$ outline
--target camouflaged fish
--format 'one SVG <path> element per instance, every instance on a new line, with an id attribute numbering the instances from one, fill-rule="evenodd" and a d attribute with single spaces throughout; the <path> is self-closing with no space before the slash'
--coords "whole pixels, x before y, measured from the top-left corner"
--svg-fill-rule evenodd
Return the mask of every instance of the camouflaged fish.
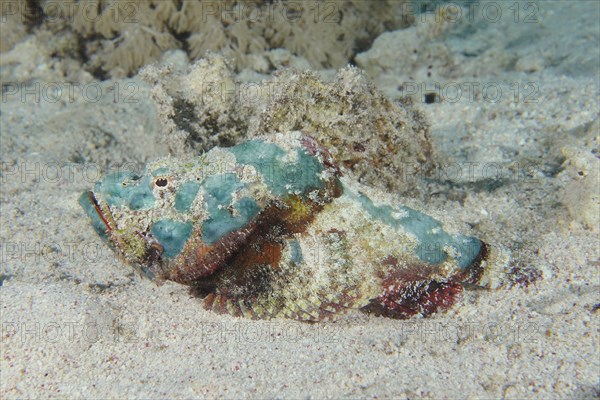
<path id="1" fill-rule="evenodd" d="M 158 282 L 169 280 L 191 286 L 194 292 L 204 298 L 205 307 L 222 313 L 255 318 L 285 317 L 310 321 L 332 319 L 351 308 L 396 318 L 406 318 L 416 314 L 427 315 L 452 305 L 465 283 L 477 283 L 481 276 L 490 247 L 476 238 L 446 232 L 438 220 L 398 203 L 393 197 L 362 185 L 343 175 L 330 153 L 310 137 L 297 131 L 262 139 L 250 140 L 229 148 L 214 148 L 201 156 L 185 160 L 166 158 L 150 163 L 142 174 L 122 172 L 109 175 L 80 197 L 80 203 L 90 217 L 96 230 L 113 244 L 124 259 Z"/>

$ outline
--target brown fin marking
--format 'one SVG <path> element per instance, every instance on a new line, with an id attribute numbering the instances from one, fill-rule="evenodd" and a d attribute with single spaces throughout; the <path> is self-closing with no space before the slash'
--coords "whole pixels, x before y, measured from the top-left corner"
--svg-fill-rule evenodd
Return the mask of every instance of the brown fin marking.
<path id="1" fill-rule="evenodd" d="M 268 296 L 272 289 L 272 283 L 275 279 L 280 280 L 286 278 L 281 275 L 280 264 L 285 238 L 290 237 L 295 233 L 303 231 L 321 206 L 317 203 L 291 195 L 287 202 L 280 202 L 269 204 L 247 229 L 253 235 L 244 235 L 244 240 L 237 241 L 226 256 L 222 254 L 211 254 L 213 263 L 218 258 L 219 267 L 215 268 L 211 275 L 198 277 L 190 279 L 195 273 L 189 273 L 184 281 L 192 286 L 192 292 L 201 298 L 210 294 L 214 296 L 222 296 L 244 302 L 247 309 L 252 312 L 254 317 L 262 316 L 262 311 L 256 310 L 252 305 L 259 296 Z M 170 279 L 179 277 L 185 271 L 195 269 L 191 268 L 180 268 L 172 273 Z M 214 298 L 210 297 L 208 301 L 213 309 Z M 272 313 L 276 314 L 281 311 L 277 307 Z"/>
<path id="2" fill-rule="evenodd" d="M 361 308 L 362 311 L 380 316 L 404 319 L 419 314 L 426 316 L 435 312 L 439 309 L 444 310 L 448 308 L 458 299 L 463 289 L 461 283 L 467 274 L 463 272 L 444 278 L 438 266 L 422 263 L 412 265 L 401 266 L 396 258 L 388 257 L 381 262 L 382 266 L 387 267 L 382 278 L 382 293 L 375 297 L 365 306 Z"/>
<path id="3" fill-rule="evenodd" d="M 217 296 L 213 293 L 209 293 L 204 299 L 204 308 L 207 310 L 212 310 L 214 301 L 215 301 L 216 297 Z"/>
<path id="4" fill-rule="evenodd" d="M 251 308 L 247 307 L 244 301 L 240 299 L 236 299 L 236 303 L 240 310 L 240 316 L 242 316 L 246 318 L 254 319 L 258 319 L 256 315 Z"/>
<path id="5" fill-rule="evenodd" d="M 271 210 L 278 207 L 272 203 L 243 228 L 229 233 L 223 237 L 213 245 L 208 245 L 201 243 L 195 246 L 184 249 L 184 253 L 178 263 L 169 273 L 167 279 L 184 284 L 193 284 L 194 282 L 211 275 L 228 265 L 232 264 L 233 259 L 237 258 L 239 254 L 243 249 L 248 248 L 250 243 L 255 241 L 257 237 L 263 237 L 277 222 L 276 216 Z"/>
<path id="6" fill-rule="evenodd" d="M 241 308 L 239 304 L 239 300 L 237 299 L 228 299 L 227 306 L 228 313 L 236 317 L 240 317 L 244 315 Z"/>
<path id="7" fill-rule="evenodd" d="M 201 243 L 194 246 L 187 246 L 180 259 L 165 278 L 183 284 L 192 284 L 196 281 L 211 275 L 227 266 L 250 266 L 250 262 L 240 262 L 240 254 L 247 255 L 253 253 L 249 249 L 252 244 L 259 242 L 275 241 L 274 232 L 279 231 L 276 235 L 280 237 L 288 236 L 294 233 L 303 232 L 322 206 L 316 202 L 293 195 L 283 202 L 274 201 L 269 204 L 251 221 L 244 228 L 231 232 L 212 245 L 208 245 Z M 261 258 L 255 254 L 252 259 Z M 274 265 L 271 261 L 269 264 Z"/>
<path id="8" fill-rule="evenodd" d="M 384 260 L 381 265 L 396 267 L 381 281 L 384 289 L 382 294 L 370 301 L 362 310 L 369 313 L 395 318 L 408 318 L 416 314 L 427 316 L 439 310 L 446 310 L 458 299 L 463 290 L 465 285 L 476 284 L 484 273 L 483 261 L 487 259 L 491 246 L 481 241 L 481 250 L 471 265 L 445 280 L 432 280 L 431 277 L 435 272 L 436 267 L 428 265 L 415 265 L 399 269 L 397 260 L 391 257 Z"/>
<path id="9" fill-rule="evenodd" d="M 260 319 L 269 317 L 257 303 L 258 295 L 269 293 L 274 272 L 270 265 L 251 264 L 243 266 L 238 264 L 236 268 L 227 268 L 203 280 L 195 282 L 190 291 L 199 297 L 204 297 L 205 308 L 223 314 L 229 314 L 235 316 L 243 316 L 254 319 Z M 250 263 L 253 257 L 249 256 L 245 258 L 240 254 L 240 258 Z"/>
<path id="10" fill-rule="evenodd" d="M 253 316 L 252 318 L 257 320 L 262 319 L 266 319 L 268 316 L 263 312 L 265 311 L 261 308 L 257 308 L 256 305 L 249 300 L 248 299 L 244 299 L 242 300 L 244 304 L 244 305 L 252 315 Z"/>
<path id="11" fill-rule="evenodd" d="M 204 298 L 204 307 L 206 310 L 215 312 L 221 314 L 228 314 L 237 317 L 244 317 L 256 320 L 261 319 L 253 309 L 252 305 L 248 306 L 243 300 L 236 298 L 231 298 L 226 296 L 213 293 L 211 293 Z"/>
<path id="12" fill-rule="evenodd" d="M 217 299 L 217 301 L 213 304 L 217 307 L 216 311 L 221 314 L 228 314 L 229 312 L 228 308 L 227 307 L 227 299 L 225 296 L 219 295 L 218 294 Z"/>
<path id="13" fill-rule="evenodd" d="M 199 279 L 212 274 L 226 265 L 231 257 L 235 255 L 240 247 L 244 246 L 257 228 L 256 223 L 250 223 L 247 227 L 230 233 L 226 235 L 213 245 L 209 246 L 201 243 L 194 248 L 184 249 L 184 253 L 182 257 L 166 276 L 166 279 L 183 284 L 190 284 Z"/>
<path id="14" fill-rule="evenodd" d="M 230 312 L 227 307 L 228 299 L 224 296 L 218 294 L 210 293 L 204 300 L 204 305 L 206 310 L 215 312 L 221 314 L 226 314 Z"/>
<path id="15" fill-rule="evenodd" d="M 432 281 L 428 282 L 414 282 L 406 283 L 402 286 L 397 286 L 393 289 L 388 289 L 381 295 L 374 299 L 366 306 L 361 309 L 362 311 L 379 316 L 383 316 L 393 318 L 405 319 L 418 314 L 423 316 L 427 316 L 432 314 L 439 310 L 446 310 L 457 300 L 462 292 L 463 288 L 461 284 L 453 282 L 443 282 Z"/>
<path id="16" fill-rule="evenodd" d="M 271 289 L 271 282 L 277 273 L 281 254 L 281 244 L 259 236 L 251 245 L 243 247 L 229 262 L 226 268 L 220 269 L 212 275 L 191 282 L 191 293 L 196 296 L 204 298 L 205 308 L 220 313 L 225 313 L 237 316 L 242 315 L 254 319 L 269 317 L 255 307 L 256 300 L 259 295 L 269 293 Z M 226 299 L 230 303 L 237 303 L 236 309 L 240 312 L 231 312 L 232 308 L 219 306 L 221 299 Z"/>
<path id="17" fill-rule="evenodd" d="M 245 232 L 236 236 L 226 255 L 216 252 L 209 253 L 212 273 L 205 277 L 206 267 L 199 273 L 187 273 L 185 281 L 192 286 L 192 293 L 205 298 L 205 307 L 217 312 L 235 315 L 244 315 L 254 318 L 268 318 L 283 315 L 303 321 L 316 321 L 331 317 L 332 311 L 320 308 L 320 302 L 305 310 L 297 306 L 286 307 L 284 300 L 267 299 L 273 290 L 272 285 L 275 280 L 280 281 L 285 280 L 284 272 L 280 270 L 280 262 L 286 238 L 292 238 L 294 233 L 303 233 L 323 204 L 293 195 L 282 201 L 271 202 L 247 227 Z M 171 279 L 180 275 L 193 268 L 180 268 L 171 274 Z M 344 296 L 340 295 L 340 300 L 349 301 Z M 340 310 L 343 305 L 339 303 Z M 229 238 L 224 239 L 229 242 Z"/>
<path id="18" fill-rule="evenodd" d="M 243 249 L 228 267 L 216 273 L 214 277 L 210 277 L 216 293 L 230 297 L 242 299 L 254 299 L 260 295 L 270 293 L 273 281 L 281 271 L 279 271 L 279 264 L 281 256 L 281 244 L 268 241 L 261 241 Z M 202 284 L 202 282 L 196 282 L 196 284 Z"/>

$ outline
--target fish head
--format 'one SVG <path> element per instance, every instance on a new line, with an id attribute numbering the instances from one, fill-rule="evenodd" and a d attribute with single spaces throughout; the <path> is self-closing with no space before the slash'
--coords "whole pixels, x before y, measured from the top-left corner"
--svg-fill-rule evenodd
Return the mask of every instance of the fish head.
<path id="1" fill-rule="evenodd" d="M 97 233 L 113 245 L 123 260 L 137 267 L 152 278 L 161 273 L 168 267 L 169 261 L 174 259 L 193 236 L 194 221 L 202 214 L 201 210 L 191 208 L 200 187 L 200 177 L 191 178 L 179 168 L 166 167 L 169 159 L 149 164 L 141 174 L 131 171 L 121 171 L 108 174 L 89 191 L 84 192 L 79 199 L 79 203 L 90 218 Z"/>

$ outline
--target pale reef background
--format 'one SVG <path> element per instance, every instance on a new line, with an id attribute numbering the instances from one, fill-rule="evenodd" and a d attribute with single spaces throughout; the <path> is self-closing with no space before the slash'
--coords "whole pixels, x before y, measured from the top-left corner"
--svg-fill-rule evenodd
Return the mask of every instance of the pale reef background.
<path id="1" fill-rule="evenodd" d="M 19 7 L 65 6 L 63 1 L 15 2 L 2 0 L 0 144 L 2 164 L 0 194 L 0 321 L 1 325 L 0 398 L 419 398 L 596 399 L 600 397 L 600 336 L 599 145 L 600 3 L 596 1 L 484 1 L 473 3 L 382 1 L 312 2 L 263 24 L 233 17 L 192 20 L 199 2 L 100 2 L 108 9 L 137 3 L 138 22 L 112 25 L 103 20 L 90 25 L 76 12 L 68 23 L 39 13 L 24 18 Z M 155 157 L 239 141 L 239 125 L 245 114 L 227 115 L 218 102 L 207 106 L 213 117 L 196 126 L 196 143 L 184 149 L 180 130 L 164 130 L 171 108 L 164 87 L 185 100 L 185 83 L 168 77 L 200 70 L 198 77 L 249 84 L 270 80 L 275 70 L 287 67 L 311 71 L 325 81 L 341 75 L 372 82 L 393 102 L 407 95 L 427 123 L 436 166 L 426 174 L 397 175 L 399 192 L 414 184 L 404 200 L 505 250 L 510 260 L 493 282 L 494 290 L 468 290 L 453 308 L 425 319 L 396 320 L 351 313 L 340 321 L 309 324 L 285 320 L 253 321 L 207 312 L 184 286 L 168 283 L 159 287 L 122 264 L 98 237 L 76 201 L 106 169 L 128 166 L 136 169 Z M 295 77 L 302 72 L 278 72 L 278 76 Z M 365 71 L 344 69 L 348 62 Z M 230 0 L 211 4 L 236 5 Z"/>

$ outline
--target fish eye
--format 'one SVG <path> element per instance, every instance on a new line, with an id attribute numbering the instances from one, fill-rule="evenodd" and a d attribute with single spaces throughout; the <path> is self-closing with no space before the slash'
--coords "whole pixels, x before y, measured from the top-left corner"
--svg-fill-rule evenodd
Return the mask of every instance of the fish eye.
<path id="1" fill-rule="evenodd" d="M 168 185 L 168 181 L 166 178 L 162 177 L 155 179 L 155 185 L 159 187 L 165 187 Z"/>

